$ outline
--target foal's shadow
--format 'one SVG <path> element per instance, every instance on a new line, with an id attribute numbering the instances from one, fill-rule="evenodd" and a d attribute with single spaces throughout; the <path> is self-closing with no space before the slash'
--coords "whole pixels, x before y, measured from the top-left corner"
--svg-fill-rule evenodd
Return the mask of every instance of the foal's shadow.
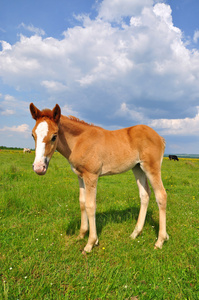
<path id="1" fill-rule="evenodd" d="M 139 212 L 139 208 L 137 207 L 133 207 L 122 210 L 111 210 L 103 212 L 97 213 L 96 214 L 96 221 L 97 231 L 98 235 L 100 235 L 104 227 L 109 224 L 114 223 L 118 224 L 123 223 L 127 221 L 132 221 L 132 232 L 137 221 Z M 77 217 L 70 221 L 70 222 L 66 230 L 66 234 L 69 235 L 74 235 L 76 230 L 80 230 L 80 214 L 79 217 Z M 148 209 L 145 223 L 147 223 L 154 227 L 154 231 L 156 232 L 156 236 L 158 234 L 159 226 L 157 222 L 153 219 L 152 214 L 152 210 Z"/>

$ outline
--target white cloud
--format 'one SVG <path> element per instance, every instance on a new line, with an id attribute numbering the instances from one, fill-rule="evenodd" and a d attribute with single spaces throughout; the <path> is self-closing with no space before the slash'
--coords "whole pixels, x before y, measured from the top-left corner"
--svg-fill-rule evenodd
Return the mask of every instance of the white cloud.
<path id="1" fill-rule="evenodd" d="M 125 102 L 123 102 L 120 107 L 120 108 L 116 113 L 117 116 L 121 116 L 131 119 L 129 120 L 133 120 L 137 123 L 143 123 L 144 119 L 145 119 L 143 113 L 138 111 L 138 108 L 137 110 L 131 109 L 129 109 L 129 108 Z M 145 121 L 146 123 L 146 120 Z"/>
<path id="2" fill-rule="evenodd" d="M 2 127 L 4 128 L 0 128 L 0 132 L 9 132 L 16 133 L 29 134 L 30 132 L 29 125 L 25 124 L 21 124 L 23 125 L 9 127 L 7 126 Z"/>
<path id="3" fill-rule="evenodd" d="M 24 29 L 29 31 L 38 35 L 45 35 L 45 31 L 42 29 L 35 27 L 31 24 L 32 25 L 27 25 L 23 23 L 22 22 L 19 26 L 20 29 L 20 27 L 24 28 Z"/>
<path id="4" fill-rule="evenodd" d="M 159 17 L 161 21 L 165 23 L 167 26 L 173 30 L 173 25 L 171 13 L 172 12 L 170 7 L 171 6 L 167 5 L 161 3 L 159 3 L 155 5 L 153 11 L 157 17 Z"/>
<path id="5" fill-rule="evenodd" d="M 196 43 L 198 42 L 199 36 L 199 30 L 196 30 L 194 33 L 193 41 Z"/>
<path id="6" fill-rule="evenodd" d="M 51 81 L 45 80 L 41 82 L 41 85 L 45 87 L 48 91 L 49 92 L 55 92 L 60 91 L 58 92 L 65 91 L 67 89 L 67 85 L 66 87 L 65 85 L 61 83 L 56 81 Z"/>
<path id="7" fill-rule="evenodd" d="M 6 94 L 4 97 L 5 101 L 8 102 L 12 102 L 12 103 L 16 101 L 15 97 L 11 96 L 13 95 Z"/>
<path id="8" fill-rule="evenodd" d="M 15 111 L 10 109 L 7 109 L 0 114 L 7 116 L 15 114 Z"/>
<path id="9" fill-rule="evenodd" d="M 123 1 L 115 0 L 105 0 L 100 4 L 99 11 L 99 17 L 108 21 L 121 21 L 122 16 L 123 17 L 132 16 L 138 14 L 142 11 L 143 7 L 149 7 L 153 5 L 153 0 L 121 0 Z"/>
<path id="10" fill-rule="evenodd" d="M 194 118 L 174 119 L 157 119 L 152 121 L 149 125 L 154 128 L 158 129 L 165 135 L 198 135 L 199 121 L 199 108 L 198 106 L 198 111 L 195 117 Z"/>
<path id="11" fill-rule="evenodd" d="M 19 116 L 20 115 L 27 111 L 28 105 L 29 104 L 25 101 L 20 100 L 15 98 L 14 96 L 7 94 L 6 95 L 0 94 L 1 101 L 0 106 L 0 114 L 4 116 L 12 116 L 16 114 L 17 111 Z"/>
<path id="12" fill-rule="evenodd" d="M 130 22 L 121 28 L 99 18 L 92 20 L 88 17 L 82 17 L 83 25 L 68 29 L 61 40 L 49 37 L 44 39 L 40 36 L 36 35 L 29 37 L 21 36 L 20 41 L 12 46 L 5 45 L 0 57 L 0 75 L 4 82 L 19 89 L 38 89 L 42 86 L 52 92 L 63 92 L 66 87 L 70 90 L 77 89 L 77 82 L 81 92 L 81 87 L 97 85 L 103 82 L 109 83 L 111 89 L 114 83 L 128 90 L 131 99 L 137 96 L 141 97 L 144 91 L 147 98 L 159 95 L 163 87 L 163 82 L 168 80 L 170 87 L 169 92 L 165 85 L 163 93 L 165 98 L 167 94 L 167 100 L 172 101 L 169 96 L 179 90 L 179 84 L 175 83 L 180 81 L 183 91 L 187 85 L 187 80 L 192 80 L 194 85 L 199 72 L 194 66 L 199 60 L 197 51 L 193 53 L 185 47 L 182 41 L 181 31 L 172 25 L 171 8 L 161 2 L 152 7 L 152 1 L 132 1 L 128 0 L 122 1 L 102 1 L 99 17 L 105 8 L 108 10 L 113 3 L 114 9 L 110 11 L 117 19 L 119 11 L 122 18 L 127 14 L 131 17 Z M 160 87 L 156 84 L 161 81 Z"/>
<path id="13" fill-rule="evenodd" d="M 144 88 L 142 84 L 147 81 L 147 76 L 150 76 L 151 85 L 154 95 L 156 95 L 157 87 L 155 83 L 158 76 L 187 76 L 187 68 L 189 61 L 194 55 L 186 49 L 181 40 L 181 32 L 173 26 L 169 7 L 163 4 L 158 4 L 154 7 L 144 8 L 137 18 L 131 18 L 131 23 L 122 29 L 119 27 L 112 27 L 111 24 L 99 19 L 95 20 L 90 20 L 87 16 L 83 20 L 83 26 L 74 27 L 66 31 L 62 40 L 50 38 L 43 39 L 38 36 L 33 36 L 29 38 L 22 36 L 20 41 L 13 47 L 11 53 L 6 50 L 0 62 L 2 65 L 2 71 L 1 75 L 5 82 L 13 84 L 19 88 L 33 87 L 42 85 L 49 89 L 56 91 L 58 90 L 63 91 L 64 87 L 73 88 L 75 82 L 79 82 L 81 86 L 85 86 L 92 85 L 98 82 L 109 81 L 111 86 L 113 80 L 120 83 L 121 76 L 130 92 L 134 96 L 131 86 L 136 86 L 136 89 L 140 94 Z M 175 80 L 173 80 L 172 93 L 175 88 Z M 141 3 L 137 6 L 142 7 L 143 3 Z M 184 72 L 181 71 L 185 64 Z M 118 6 L 122 2 L 118 1 Z M 130 5 L 127 0 L 126 5 Z M 162 78 L 163 81 L 168 78 Z M 106 4 L 110 5 L 111 1 Z M 135 27 L 139 27 L 138 31 Z M 106 1 L 102 3 L 105 5 Z"/>
<path id="14" fill-rule="evenodd" d="M 2 51 L 11 50 L 12 48 L 12 47 L 8 42 L 4 41 L 0 41 L 2 46 Z"/>
<path id="15" fill-rule="evenodd" d="M 138 27 L 142 25 L 141 18 L 139 17 L 131 17 L 130 21 L 130 25 L 133 26 L 134 26 Z"/>
<path id="16" fill-rule="evenodd" d="M 61 111 L 62 115 L 73 116 L 78 117 L 78 112 L 73 110 L 71 105 L 64 105 L 61 109 Z"/>
<path id="17" fill-rule="evenodd" d="M 31 138 L 30 140 L 31 135 L 31 131 L 28 124 L 20 124 L 22 125 L 14 126 L 5 126 L 2 128 L 0 128 L 0 145 L 4 145 L 10 147 L 22 147 L 20 148 L 27 147 L 27 146 L 31 148 L 34 147 L 34 143 L 33 142 Z"/>

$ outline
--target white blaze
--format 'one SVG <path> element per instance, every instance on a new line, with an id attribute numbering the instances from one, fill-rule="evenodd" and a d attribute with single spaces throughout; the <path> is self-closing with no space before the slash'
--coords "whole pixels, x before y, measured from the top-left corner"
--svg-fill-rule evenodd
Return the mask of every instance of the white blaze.
<path id="1" fill-rule="evenodd" d="M 48 130 L 48 125 L 46 121 L 42 121 L 37 127 L 35 131 L 36 135 L 37 135 L 37 139 L 36 152 L 35 163 L 38 162 L 43 161 L 44 159 L 45 147 L 45 143 L 43 141 L 46 136 L 47 136 Z"/>

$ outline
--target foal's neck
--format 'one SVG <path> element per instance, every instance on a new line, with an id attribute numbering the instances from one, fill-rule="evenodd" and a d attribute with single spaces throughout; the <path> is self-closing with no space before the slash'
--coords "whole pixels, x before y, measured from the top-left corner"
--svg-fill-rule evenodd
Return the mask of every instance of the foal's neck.
<path id="1" fill-rule="evenodd" d="M 60 125 L 60 129 L 64 131 L 64 132 L 72 137 L 73 137 L 80 135 L 85 129 L 85 124 L 87 123 L 82 123 L 82 121 L 80 121 L 74 117 L 69 118 L 65 116 L 61 116 Z"/>
<path id="2" fill-rule="evenodd" d="M 65 157 L 66 157 L 68 160 L 71 153 L 75 143 L 76 139 L 80 135 L 86 130 L 86 126 L 82 123 L 75 120 L 69 118 L 65 116 L 61 116 L 60 120 L 59 129 L 59 136 L 57 148 L 58 152 L 59 152 Z"/>

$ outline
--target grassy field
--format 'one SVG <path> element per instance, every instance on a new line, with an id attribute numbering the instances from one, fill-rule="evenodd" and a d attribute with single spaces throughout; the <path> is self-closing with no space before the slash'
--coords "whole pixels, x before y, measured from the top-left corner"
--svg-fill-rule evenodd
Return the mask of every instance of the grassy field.
<path id="1" fill-rule="evenodd" d="M 20 151 L 1 150 L 0 155 L 0 274 L 1 279 L 0 288 L 0 299 L 105 299 L 128 299 L 132 300 L 149 299 L 199 299 L 199 205 L 199 160 L 189 159 L 182 159 L 178 162 L 170 161 L 166 157 L 163 162 L 162 177 L 168 195 L 167 218 L 167 231 L 170 237 L 169 241 L 165 243 L 162 250 L 153 250 L 158 231 L 158 209 L 152 192 L 145 225 L 143 232 L 135 241 L 129 238 L 135 226 L 139 210 L 139 201 L 138 190 L 132 172 L 114 176 L 100 178 L 98 183 L 97 204 L 97 228 L 100 245 L 87 255 L 83 255 L 81 251 L 86 243 L 87 237 L 81 241 L 76 240 L 80 225 L 80 212 L 78 200 L 78 180 L 71 170 L 67 162 L 59 153 L 54 153 L 46 176 L 38 176 L 32 170 L 32 163 L 34 159 L 34 153 L 24 154 Z"/>

